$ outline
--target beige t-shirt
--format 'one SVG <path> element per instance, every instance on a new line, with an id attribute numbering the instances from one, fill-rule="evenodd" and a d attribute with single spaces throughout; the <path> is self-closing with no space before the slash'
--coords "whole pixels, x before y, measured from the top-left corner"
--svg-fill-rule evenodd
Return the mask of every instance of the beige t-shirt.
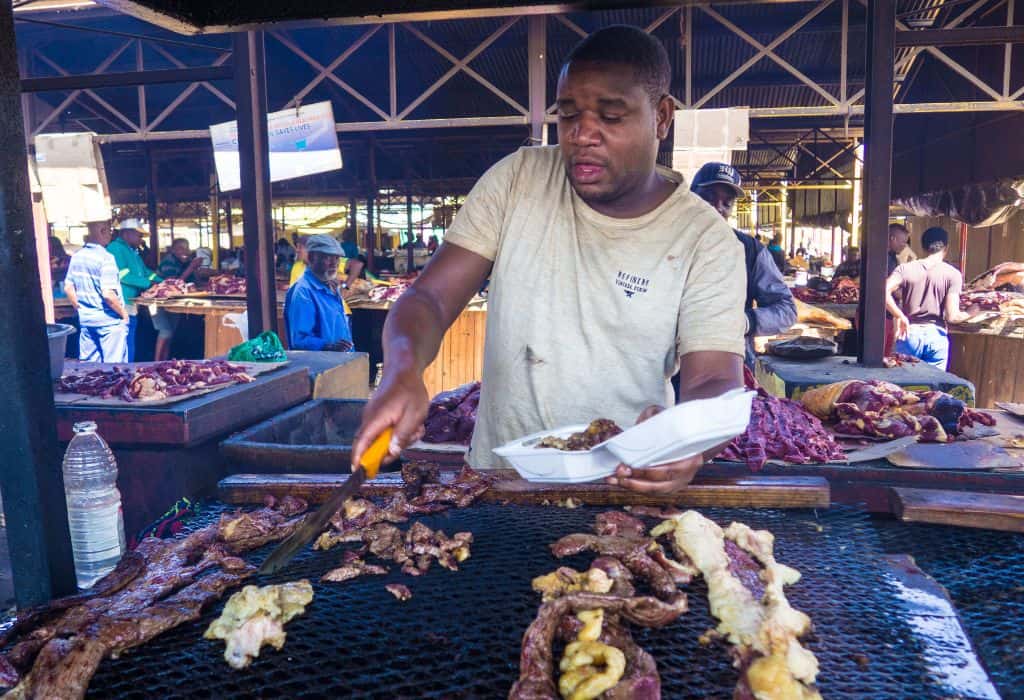
<path id="1" fill-rule="evenodd" d="M 722 351 L 744 356 L 746 274 L 742 247 L 725 221 L 706 203 L 687 189 L 680 174 L 662 168 L 661 173 L 680 184 L 669 198 L 649 214 L 633 219 L 615 219 L 598 213 L 580 199 L 569 183 L 558 147 L 525 147 L 501 160 L 475 184 L 444 240 L 494 261 L 489 292 L 482 393 L 469 461 L 476 468 L 505 467 L 491 449 L 531 433 L 608 417 L 623 426 L 632 426 L 644 407 L 673 404 L 669 379 L 678 367 L 678 357 L 696 351 Z"/>

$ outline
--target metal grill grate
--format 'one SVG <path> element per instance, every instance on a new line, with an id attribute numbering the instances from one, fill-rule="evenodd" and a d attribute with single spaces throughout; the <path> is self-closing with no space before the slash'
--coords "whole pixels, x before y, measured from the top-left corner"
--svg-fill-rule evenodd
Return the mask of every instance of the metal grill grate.
<path id="1" fill-rule="evenodd" d="M 1024 601 L 1024 535 L 944 526 L 901 523 L 880 519 L 875 522 L 885 551 L 912 554 L 919 566 L 946 588 L 983 663 L 1000 692 L 1007 698 L 1024 697 Z"/>
<path id="2" fill-rule="evenodd" d="M 517 676 L 521 635 L 536 613 L 540 598 L 530 590 L 530 579 L 559 565 L 546 546 L 562 535 L 587 530 L 599 509 L 488 506 L 458 510 L 424 519 L 425 524 L 452 532 L 470 530 L 476 535 L 471 557 L 457 573 L 434 567 L 426 577 L 410 578 L 397 571 L 341 584 L 320 584 L 318 576 L 339 562 L 343 549 L 304 553 L 284 573 L 253 583 L 275 583 L 307 577 L 315 584 L 315 599 L 305 614 L 289 623 L 283 652 L 266 649 L 248 670 L 232 671 L 223 660 L 223 644 L 202 640 L 202 632 L 223 606 L 223 601 L 196 623 L 184 625 L 117 660 L 105 660 L 92 682 L 90 698 L 213 697 L 503 698 Z M 825 698 L 899 698 L 966 697 L 945 687 L 945 679 L 922 658 L 920 640 L 906 623 L 903 605 L 885 584 L 879 564 L 880 546 L 868 516 L 847 508 L 822 513 L 708 509 L 705 514 L 724 524 L 734 519 L 775 532 L 778 559 L 803 571 L 803 580 L 788 590 L 792 604 L 811 615 L 817 631 L 807 643 L 821 661 L 820 688 Z M 691 611 L 665 630 L 636 630 L 636 640 L 657 658 L 665 698 L 731 698 L 736 677 L 723 644 L 701 647 L 696 638 L 714 624 L 708 612 L 704 585 L 689 586 Z M 402 604 L 383 589 L 384 582 L 406 582 L 414 598 Z M 210 507 L 190 524 L 199 527 L 220 515 L 221 507 Z M 583 556 L 561 562 L 581 569 L 591 558 Z M 258 563 L 270 549 L 266 548 L 251 556 Z M 951 654 L 969 655 L 970 649 L 953 648 Z"/>

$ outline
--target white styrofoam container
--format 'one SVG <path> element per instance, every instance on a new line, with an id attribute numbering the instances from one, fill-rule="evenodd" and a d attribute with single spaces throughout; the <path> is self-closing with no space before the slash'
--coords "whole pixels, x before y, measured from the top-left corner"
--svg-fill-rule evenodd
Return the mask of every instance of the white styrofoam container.
<path id="1" fill-rule="evenodd" d="M 699 454 L 742 433 L 748 425 L 754 392 L 737 389 L 718 397 L 687 402 L 672 407 L 587 451 L 573 452 L 534 447 L 544 436 L 564 437 L 586 429 L 587 425 L 576 425 L 537 433 L 494 449 L 495 454 L 506 459 L 525 480 L 545 482 L 586 482 L 610 476 L 620 462 L 635 468 L 642 468 L 683 459 Z"/>
<path id="2" fill-rule="evenodd" d="M 551 448 L 539 448 L 535 446 L 542 439 L 549 436 L 565 438 L 572 434 L 586 430 L 587 425 L 583 424 L 538 432 L 494 449 L 494 453 L 506 459 L 524 479 L 537 482 L 551 482 L 574 483 L 591 481 L 612 475 L 620 460 L 611 453 L 595 448 L 588 451 L 563 451 Z"/>

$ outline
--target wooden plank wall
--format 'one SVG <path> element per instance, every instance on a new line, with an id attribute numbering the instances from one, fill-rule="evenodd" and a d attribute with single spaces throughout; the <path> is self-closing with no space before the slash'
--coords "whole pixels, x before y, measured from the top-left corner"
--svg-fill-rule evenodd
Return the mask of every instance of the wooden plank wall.
<path id="1" fill-rule="evenodd" d="M 1024 262 L 1024 212 L 1018 212 L 1005 223 L 995 226 L 969 229 L 968 234 L 967 263 L 964 278 L 969 281 L 999 263 L 1011 261 Z M 948 217 L 911 217 L 906 221 L 911 233 L 911 245 L 919 256 L 924 254 L 920 244 L 921 234 L 930 226 L 941 226 L 950 233 L 950 253 L 947 259 L 954 265 L 958 264 L 960 247 L 959 223 Z"/>
<path id="2" fill-rule="evenodd" d="M 465 310 L 456 320 L 445 335 L 437 357 L 424 373 L 424 381 L 430 397 L 466 383 L 482 379 L 485 330 L 487 313 L 483 310 Z"/>

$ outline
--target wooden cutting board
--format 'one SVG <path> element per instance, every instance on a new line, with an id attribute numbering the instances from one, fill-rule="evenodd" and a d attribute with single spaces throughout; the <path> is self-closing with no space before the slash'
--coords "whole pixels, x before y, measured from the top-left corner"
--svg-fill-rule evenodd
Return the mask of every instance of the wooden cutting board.
<path id="1" fill-rule="evenodd" d="M 904 521 L 950 525 L 1017 532 L 1024 532 L 1024 496 L 970 492 L 904 488 L 892 488 L 893 513 Z"/>
<path id="2" fill-rule="evenodd" d="M 1020 467 L 1024 465 L 1020 456 L 1012 455 L 1000 446 L 981 441 L 967 441 L 950 443 L 916 443 L 886 457 L 889 462 L 898 467 L 964 470 L 979 470 Z"/>
<path id="3" fill-rule="evenodd" d="M 480 500 L 484 502 L 535 505 L 565 505 L 570 498 L 574 504 L 623 506 L 628 505 L 672 505 L 690 507 L 827 508 L 831 502 L 828 482 L 822 477 L 759 476 L 725 477 L 699 477 L 683 491 L 674 495 L 659 496 L 640 494 L 602 483 L 576 484 L 546 484 L 527 482 L 511 470 L 494 470 L 496 481 Z M 246 504 L 261 503 L 265 495 L 293 495 L 307 500 L 311 503 L 322 503 L 331 492 L 346 481 L 349 476 L 342 474 L 315 474 L 277 475 L 237 474 L 221 480 L 218 485 L 218 497 L 227 503 Z M 404 485 L 399 473 L 383 473 L 362 488 L 362 495 L 383 496 L 392 494 Z M 454 477 L 455 472 L 442 472 L 443 481 Z"/>

